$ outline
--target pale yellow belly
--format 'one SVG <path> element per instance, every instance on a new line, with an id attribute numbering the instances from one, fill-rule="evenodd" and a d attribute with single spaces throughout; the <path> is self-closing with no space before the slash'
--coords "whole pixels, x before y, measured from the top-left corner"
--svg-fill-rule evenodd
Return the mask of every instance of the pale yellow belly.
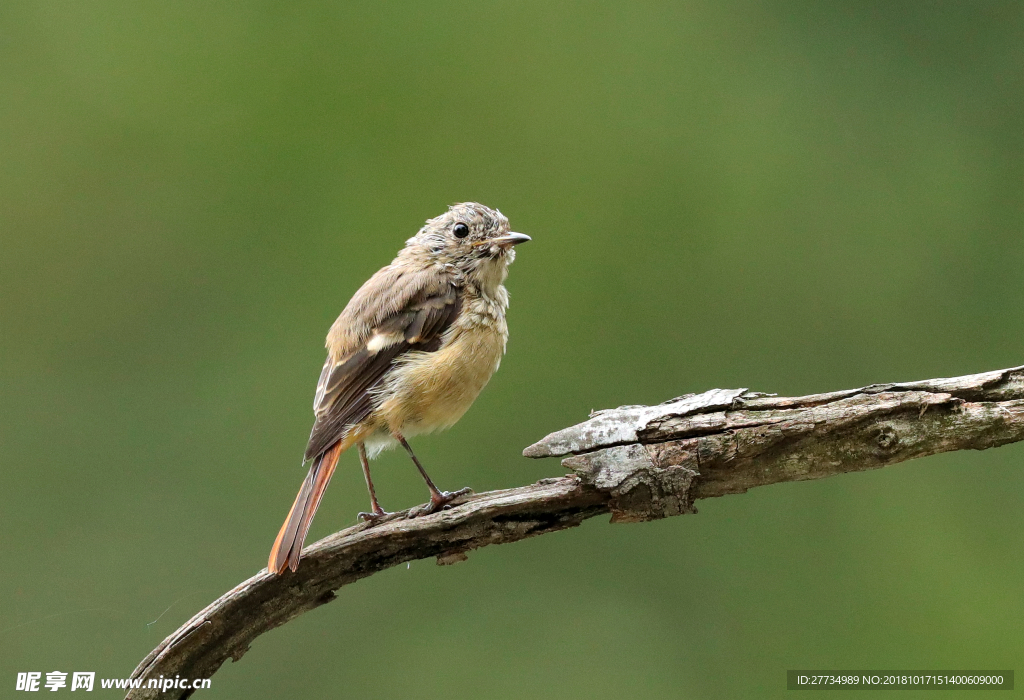
<path id="1" fill-rule="evenodd" d="M 505 348 L 505 332 L 493 325 L 459 329 L 440 350 L 429 353 L 411 353 L 404 358 L 378 394 L 380 402 L 370 417 L 380 431 L 397 432 L 407 436 L 425 433 L 449 427 L 459 420 L 476 398 L 498 367 Z"/>

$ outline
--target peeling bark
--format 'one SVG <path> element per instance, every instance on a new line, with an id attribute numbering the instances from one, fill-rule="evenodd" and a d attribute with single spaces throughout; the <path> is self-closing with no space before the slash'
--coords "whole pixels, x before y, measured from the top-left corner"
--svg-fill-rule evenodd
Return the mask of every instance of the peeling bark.
<path id="1" fill-rule="evenodd" d="M 678 398 L 656 406 L 628 406 L 594 413 L 588 421 L 552 434 L 523 451 L 527 457 L 560 457 L 573 474 L 522 487 L 459 497 L 447 511 L 411 518 L 406 510 L 375 524 L 361 524 L 334 534 L 306 548 L 299 571 L 275 577 L 264 570 L 234 588 L 197 614 L 149 654 L 134 671 L 132 678 L 208 678 L 228 659 L 239 660 L 257 636 L 331 600 L 339 587 L 413 559 L 436 557 L 439 564 L 463 562 L 471 550 L 491 544 L 501 544 L 572 527 L 593 516 L 610 511 L 613 522 L 636 522 L 695 512 L 695 500 L 745 492 L 752 487 L 867 470 L 946 451 L 995 447 L 1024 439 L 1024 366 L 982 374 L 899 384 L 882 384 L 825 394 L 786 398 L 741 389 L 712 391 Z M 126 698 L 185 698 L 192 691 L 140 689 L 130 691 Z"/>

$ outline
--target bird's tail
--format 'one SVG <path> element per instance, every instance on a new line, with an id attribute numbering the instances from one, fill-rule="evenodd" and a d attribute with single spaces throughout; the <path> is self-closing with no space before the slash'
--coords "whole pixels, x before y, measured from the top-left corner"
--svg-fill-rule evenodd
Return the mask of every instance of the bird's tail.
<path id="1" fill-rule="evenodd" d="M 343 448 L 348 446 L 339 441 L 322 454 L 315 458 L 298 494 L 286 520 L 281 528 L 271 551 L 268 564 L 269 571 L 276 574 L 282 573 L 286 567 L 297 571 L 302 547 L 312 520 L 326 488 L 336 467 Z"/>

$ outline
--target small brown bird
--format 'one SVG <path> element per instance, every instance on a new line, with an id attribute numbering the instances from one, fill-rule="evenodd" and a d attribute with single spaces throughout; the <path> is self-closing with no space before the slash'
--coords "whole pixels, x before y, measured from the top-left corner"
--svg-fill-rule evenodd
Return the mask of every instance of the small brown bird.
<path id="1" fill-rule="evenodd" d="M 315 421 L 303 459 L 313 462 L 270 554 L 268 568 L 274 573 L 297 569 L 306 533 L 342 452 L 356 444 L 373 510 L 359 516 L 370 520 L 387 515 L 376 498 L 367 460 L 382 451 L 401 443 L 422 476 L 431 494 L 426 513 L 439 509 L 457 495 L 437 490 L 405 438 L 449 427 L 460 419 L 499 366 L 508 336 L 505 314 L 509 296 L 503 284 L 515 255 L 514 246 L 531 238 L 509 230 L 508 219 L 499 212 L 477 203 L 453 204 L 447 212 L 427 222 L 390 264 L 377 272 L 357 291 L 329 331 L 326 342 L 328 353 L 316 390 L 314 402 Z"/>

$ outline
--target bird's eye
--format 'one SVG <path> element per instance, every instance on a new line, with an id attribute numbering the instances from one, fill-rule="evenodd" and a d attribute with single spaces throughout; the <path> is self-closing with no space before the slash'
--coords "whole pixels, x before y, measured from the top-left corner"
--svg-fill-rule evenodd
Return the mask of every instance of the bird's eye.
<path id="1" fill-rule="evenodd" d="M 453 228 L 453 233 L 455 237 L 461 239 L 466 237 L 469 233 L 469 227 L 464 223 L 461 222 L 456 224 Z"/>

